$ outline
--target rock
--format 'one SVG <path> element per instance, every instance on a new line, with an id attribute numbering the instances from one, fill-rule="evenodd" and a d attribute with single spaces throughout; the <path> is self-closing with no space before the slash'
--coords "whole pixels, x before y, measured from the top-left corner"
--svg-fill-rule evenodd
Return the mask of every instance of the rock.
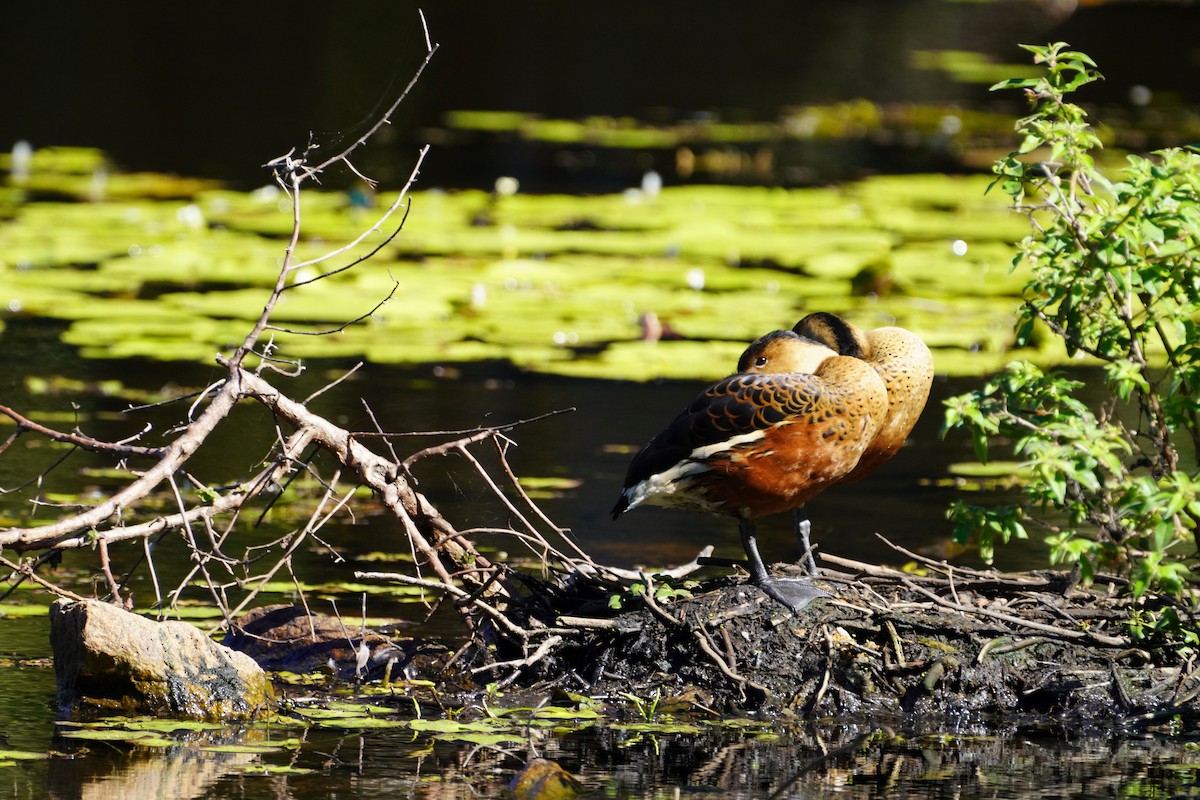
<path id="1" fill-rule="evenodd" d="M 575 797 L 585 791 L 583 785 L 572 775 L 555 762 L 544 758 L 532 758 L 510 783 L 509 790 L 519 800 L 565 800 Z"/>
<path id="2" fill-rule="evenodd" d="M 272 687 L 264 671 L 250 658 L 214 642 L 191 624 L 180 622 L 156 622 L 99 601 L 58 601 L 51 606 L 51 637 L 60 706 L 66 711 L 82 704 L 116 708 L 133 713 L 149 713 L 210 720 L 246 720 L 270 711 L 274 708 Z"/>

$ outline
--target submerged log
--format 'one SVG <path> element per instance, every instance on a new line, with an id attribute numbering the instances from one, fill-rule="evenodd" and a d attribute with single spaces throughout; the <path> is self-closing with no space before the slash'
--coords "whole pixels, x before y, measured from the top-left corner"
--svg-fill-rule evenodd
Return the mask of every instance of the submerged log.
<path id="1" fill-rule="evenodd" d="M 247 720 L 274 709 L 272 687 L 264 671 L 250 658 L 214 642 L 192 625 L 181 622 L 156 622 L 99 601 L 58 600 L 51 606 L 51 637 L 60 706 L 65 713 L 82 706 L 210 720 Z"/>
<path id="2" fill-rule="evenodd" d="M 265 670 L 301 673 L 328 671 L 343 679 L 371 680 L 423 676 L 437 673 L 448 652 L 441 644 L 405 637 L 395 637 L 382 630 L 363 630 L 352 623 L 350 629 L 341 618 L 310 613 L 301 607 L 288 605 L 273 605 L 250 610 L 235 621 L 223 644 L 254 659 Z"/>

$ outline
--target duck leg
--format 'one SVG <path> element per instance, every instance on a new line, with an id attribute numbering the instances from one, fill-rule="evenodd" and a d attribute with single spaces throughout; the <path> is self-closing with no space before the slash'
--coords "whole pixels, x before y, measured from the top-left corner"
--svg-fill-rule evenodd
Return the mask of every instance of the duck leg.
<path id="1" fill-rule="evenodd" d="M 786 606 L 794 612 L 798 612 L 806 606 L 814 599 L 831 595 L 807 580 L 788 578 L 770 578 L 757 546 L 755 525 L 751 519 L 739 518 L 739 526 L 743 547 L 746 553 L 752 582 L 765 592 L 768 596 Z"/>
<path id="2" fill-rule="evenodd" d="M 793 510 L 793 525 L 800 549 L 800 560 L 806 560 L 809 574 L 814 576 L 818 573 L 810 541 L 810 522 L 804 507 L 800 506 Z"/>

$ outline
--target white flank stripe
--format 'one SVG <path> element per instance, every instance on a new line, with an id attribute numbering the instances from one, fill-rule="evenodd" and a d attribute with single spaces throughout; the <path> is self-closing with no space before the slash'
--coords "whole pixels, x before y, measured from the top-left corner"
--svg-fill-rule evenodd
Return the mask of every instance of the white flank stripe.
<path id="1" fill-rule="evenodd" d="M 705 462 L 740 445 L 759 440 L 765 435 L 765 431 L 758 430 L 739 435 L 723 441 L 694 449 L 689 457 L 666 470 L 652 475 L 627 489 L 624 494 L 628 501 L 627 511 L 644 502 L 652 505 L 677 506 L 715 512 L 719 510 L 718 503 L 705 501 L 702 497 L 689 494 L 692 476 L 706 472 L 708 468 Z"/>

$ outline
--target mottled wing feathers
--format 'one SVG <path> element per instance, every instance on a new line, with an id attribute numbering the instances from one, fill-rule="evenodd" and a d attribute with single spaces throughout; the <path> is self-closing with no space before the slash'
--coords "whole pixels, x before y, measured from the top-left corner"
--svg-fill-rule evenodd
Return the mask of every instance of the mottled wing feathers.
<path id="1" fill-rule="evenodd" d="M 808 412 L 819 402 L 824 388 L 820 380 L 809 374 L 788 373 L 784 374 L 738 374 L 725 379 L 710 387 L 694 401 L 676 421 L 689 419 L 689 430 L 695 446 L 714 444 L 730 437 L 768 428 L 791 416 Z"/>
<path id="2" fill-rule="evenodd" d="M 626 489 L 655 474 L 663 472 L 691 456 L 699 449 L 725 442 L 735 437 L 767 429 L 797 415 L 804 415 L 812 410 L 821 399 L 824 387 L 820 379 L 808 374 L 788 373 L 784 374 L 736 374 L 712 385 L 694 400 L 669 426 L 643 447 L 631 462 L 624 484 Z M 619 501 L 614 516 L 625 510 Z"/>

